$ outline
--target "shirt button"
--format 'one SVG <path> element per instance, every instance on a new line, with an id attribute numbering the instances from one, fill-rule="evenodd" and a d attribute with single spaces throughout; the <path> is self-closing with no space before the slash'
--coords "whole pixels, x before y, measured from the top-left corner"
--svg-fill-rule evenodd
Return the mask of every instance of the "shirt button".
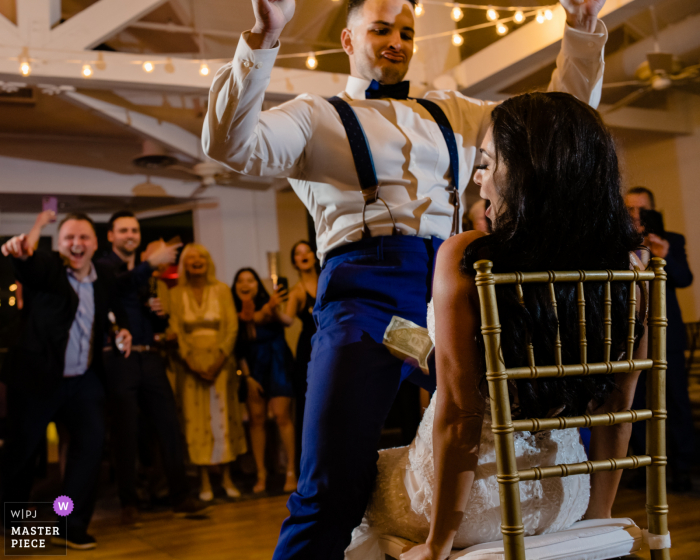
<path id="1" fill-rule="evenodd" d="M 252 64 L 250 61 L 247 60 L 243 62 L 243 66 L 247 68 L 250 68 Z"/>
<path id="2" fill-rule="evenodd" d="M 257 69 L 258 69 L 262 68 L 262 64 L 260 63 L 256 63 L 254 67 Z"/>

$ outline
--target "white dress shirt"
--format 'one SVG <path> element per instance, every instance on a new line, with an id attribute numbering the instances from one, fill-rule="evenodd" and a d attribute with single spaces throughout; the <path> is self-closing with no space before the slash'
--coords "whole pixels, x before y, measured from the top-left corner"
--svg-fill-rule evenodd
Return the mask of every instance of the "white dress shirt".
<path id="1" fill-rule="evenodd" d="M 335 108 L 318 94 L 305 94 L 267 111 L 260 111 L 279 48 L 253 50 L 247 45 L 245 32 L 240 40 L 233 60 L 217 72 L 210 90 L 208 112 L 204 122 L 202 140 L 204 153 L 241 174 L 287 177 L 314 220 L 320 261 L 331 249 L 361 239 L 363 199 L 347 136 Z M 338 95 L 352 106 L 364 130 L 370 146 L 379 183 L 379 196 L 387 203 L 402 234 L 447 239 L 451 230 L 454 209 L 449 200 L 449 158 L 447 146 L 438 126 L 426 110 L 414 100 L 365 100 L 365 91 L 370 81 L 350 76 L 345 91 Z M 600 99 L 604 64 L 603 49 L 608 36 L 604 24 L 599 20 L 595 33 L 587 33 L 566 27 L 557 64 L 548 89 L 568 92 L 596 108 Z M 453 91 L 434 91 L 425 96 L 443 109 L 453 128 L 459 151 L 459 189 L 462 196 L 470 178 L 480 144 L 490 123 L 490 114 L 496 103 L 473 99 Z M 367 206 L 366 220 L 373 236 L 392 234 L 392 223 L 386 208 L 380 202 Z"/>

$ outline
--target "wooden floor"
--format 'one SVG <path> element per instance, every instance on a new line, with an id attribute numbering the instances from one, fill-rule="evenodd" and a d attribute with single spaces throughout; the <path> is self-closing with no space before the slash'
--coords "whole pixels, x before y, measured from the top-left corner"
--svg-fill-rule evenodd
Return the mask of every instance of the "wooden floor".
<path id="1" fill-rule="evenodd" d="M 178 519 L 167 512 L 144 514 L 144 527 L 127 531 L 118 525 L 118 510 L 99 510 L 91 526 L 91 533 L 98 539 L 98 548 L 88 552 L 68 551 L 68 556 L 88 560 L 98 559 L 161 560 L 221 560 L 269 560 L 273 552 L 281 522 L 287 515 L 285 495 L 231 503 L 218 503 L 206 517 Z M 689 495 L 669 495 L 671 533 L 673 545 L 672 556 L 673 560 L 697 560 L 700 556 L 700 491 Z M 643 492 L 623 489 L 619 493 L 614 512 L 615 517 L 629 517 L 642 527 L 646 527 Z M 648 550 L 644 549 L 637 556 L 646 559 L 650 558 Z"/>

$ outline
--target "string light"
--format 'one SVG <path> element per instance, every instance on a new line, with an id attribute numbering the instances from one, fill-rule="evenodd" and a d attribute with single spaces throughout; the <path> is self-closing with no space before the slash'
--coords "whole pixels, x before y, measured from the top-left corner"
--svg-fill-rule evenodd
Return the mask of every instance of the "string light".
<path id="1" fill-rule="evenodd" d="M 538 23 L 540 24 L 544 23 L 545 19 L 545 17 L 542 11 L 538 11 L 536 17 L 537 24 Z"/>
<path id="2" fill-rule="evenodd" d="M 486 16 L 488 20 L 493 21 L 497 20 L 499 16 L 498 17 L 498 13 L 493 9 L 491 8 L 487 10 Z"/>
<path id="3" fill-rule="evenodd" d="M 514 21 L 517 23 L 521 23 L 523 22 L 525 18 L 523 12 L 519 10 L 519 11 L 516 12 L 514 16 Z"/>
<path id="4" fill-rule="evenodd" d="M 149 61 L 145 61 L 142 66 L 144 71 L 148 73 L 152 72 L 154 69 L 155 68 L 153 63 Z"/>
<path id="5" fill-rule="evenodd" d="M 20 73 L 24 76 L 29 76 L 31 73 L 31 66 L 28 61 L 22 61 L 19 68 L 20 68 Z"/>
<path id="6" fill-rule="evenodd" d="M 422 3 L 417 3 L 415 7 L 414 12 L 416 17 L 420 17 L 424 15 L 425 11 L 424 7 Z"/>
<path id="7" fill-rule="evenodd" d="M 11 297 L 10 297 L 8 302 L 10 306 L 14 306 L 16 302 L 16 298 L 13 296 Z"/>
<path id="8" fill-rule="evenodd" d="M 496 30 L 499 35 L 505 35 L 508 31 L 508 27 L 504 24 L 501 22 L 499 22 L 496 27 Z"/>
<path id="9" fill-rule="evenodd" d="M 418 51 L 418 45 L 415 43 L 414 42 L 413 49 L 413 54 L 416 54 Z"/>
<path id="10" fill-rule="evenodd" d="M 210 71 L 208 66 L 206 63 L 202 63 L 200 67 L 199 73 L 203 76 L 207 76 L 208 75 Z"/>
<path id="11" fill-rule="evenodd" d="M 87 78 L 91 77 L 93 73 L 92 65 L 88 64 L 84 64 L 82 68 L 82 75 Z"/>
<path id="12" fill-rule="evenodd" d="M 459 6 L 455 5 L 451 12 L 451 18 L 453 21 L 458 22 L 463 19 L 464 15 L 463 11 L 461 9 Z"/>
<path id="13" fill-rule="evenodd" d="M 464 43 L 464 39 L 461 34 L 457 33 L 456 33 L 452 35 L 452 42 L 454 46 L 460 46 Z"/>
<path id="14" fill-rule="evenodd" d="M 15 292 L 17 289 L 17 285 L 18 284 L 14 283 L 10 285 L 8 289 L 9 289 L 10 292 Z"/>
<path id="15" fill-rule="evenodd" d="M 306 61 L 306 67 L 312 70 L 315 70 L 318 66 L 318 62 L 316 58 L 314 53 L 310 53 Z"/>
<path id="16" fill-rule="evenodd" d="M 550 9 L 546 9 L 544 13 L 544 16 L 546 20 L 552 20 L 553 18 L 553 14 L 551 10 Z"/>

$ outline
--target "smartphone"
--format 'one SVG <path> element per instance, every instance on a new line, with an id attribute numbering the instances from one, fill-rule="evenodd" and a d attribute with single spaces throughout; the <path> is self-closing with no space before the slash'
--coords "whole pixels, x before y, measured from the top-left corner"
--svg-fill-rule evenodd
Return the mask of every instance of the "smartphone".
<path id="1" fill-rule="evenodd" d="M 662 214 L 658 211 L 645 209 L 640 209 L 640 219 L 641 223 L 644 228 L 645 235 L 652 234 L 658 235 L 659 237 L 664 238 L 665 236 L 665 231 Z"/>
<path id="2" fill-rule="evenodd" d="M 278 291 L 288 291 L 288 279 L 285 277 L 279 277 L 277 283 L 275 287 Z"/>
<path id="3" fill-rule="evenodd" d="M 52 210 L 54 214 L 58 214 L 58 201 L 57 197 L 53 196 L 44 196 L 42 199 L 42 211 Z M 55 222 L 55 217 L 54 220 Z"/>

